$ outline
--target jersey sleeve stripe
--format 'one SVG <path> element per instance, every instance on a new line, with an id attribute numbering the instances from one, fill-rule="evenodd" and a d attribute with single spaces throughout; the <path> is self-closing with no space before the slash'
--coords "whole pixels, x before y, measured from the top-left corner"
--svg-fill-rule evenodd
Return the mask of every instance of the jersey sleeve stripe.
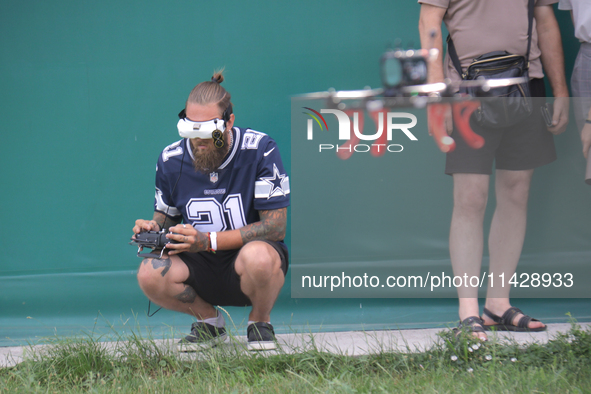
<path id="1" fill-rule="evenodd" d="M 172 206 L 167 205 L 164 201 L 162 196 L 162 192 L 157 188 L 156 187 L 155 200 L 155 210 L 159 211 L 166 214 L 167 215 L 173 217 L 180 216 L 181 212 L 176 208 Z"/>
<path id="2" fill-rule="evenodd" d="M 286 176 L 281 183 L 281 188 L 277 188 L 273 189 L 273 185 L 268 182 L 264 181 L 256 181 L 254 194 L 255 198 L 263 198 L 268 199 L 277 196 L 284 196 L 291 193 L 290 192 L 289 177 Z"/>

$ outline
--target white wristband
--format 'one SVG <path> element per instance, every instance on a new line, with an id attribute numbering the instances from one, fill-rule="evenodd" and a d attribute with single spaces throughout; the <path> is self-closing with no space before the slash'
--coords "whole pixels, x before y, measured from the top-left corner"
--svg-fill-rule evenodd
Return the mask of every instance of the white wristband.
<path id="1" fill-rule="evenodd" d="M 215 232 L 210 232 L 211 249 L 212 251 L 216 251 L 217 249 L 217 233 Z"/>

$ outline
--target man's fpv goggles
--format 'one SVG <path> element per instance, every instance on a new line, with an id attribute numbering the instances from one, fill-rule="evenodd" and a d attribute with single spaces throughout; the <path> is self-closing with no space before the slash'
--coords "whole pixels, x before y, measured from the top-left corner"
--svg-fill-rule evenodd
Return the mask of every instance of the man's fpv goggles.
<path id="1" fill-rule="evenodd" d="M 186 118 L 186 112 L 184 108 L 178 115 L 179 119 L 177 126 L 180 136 L 184 138 L 195 138 L 206 139 L 213 138 L 215 148 L 221 148 L 224 146 L 223 133 L 225 129 L 225 124 L 229 117 L 229 112 L 232 110 L 230 105 L 222 115 L 224 119 L 215 119 L 203 122 L 194 122 Z"/>

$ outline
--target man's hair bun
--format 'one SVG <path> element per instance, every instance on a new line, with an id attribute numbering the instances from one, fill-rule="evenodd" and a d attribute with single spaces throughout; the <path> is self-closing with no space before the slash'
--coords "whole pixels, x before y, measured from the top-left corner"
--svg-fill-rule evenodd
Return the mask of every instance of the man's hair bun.
<path id="1" fill-rule="evenodd" d="M 215 83 L 221 84 L 224 80 L 223 74 L 223 70 L 221 70 L 215 72 L 211 79 L 212 82 L 217 82 Z"/>
<path id="2" fill-rule="evenodd" d="M 218 70 L 214 70 L 214 73 L 210 80 L 202 82 L 193 88 L 186 102 L 185 109 L 189 103 L 204 105 L 212 103 L 217 103 L 219 107 L 221 116 L 229 107 L 229 113 L 232 114 L 231 95 L 220 85 L 224 80 L 223 74 L 224 68 Z"/>

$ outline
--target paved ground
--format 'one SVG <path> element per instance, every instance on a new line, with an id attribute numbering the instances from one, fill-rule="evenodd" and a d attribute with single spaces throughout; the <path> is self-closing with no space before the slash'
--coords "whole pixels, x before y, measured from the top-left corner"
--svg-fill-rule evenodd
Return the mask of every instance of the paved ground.
<path id="1" fill-rule="evenodd" d="M 421 329 L 419 330 L 399 330 L 334 332 L 322 333 L 290 334 L 281 334 L 277 336 L 282 349 L 278 351 L 288 353 L 301 352 L 314 348 L 323 351 L 354 356 L 388 351 L 409 352 L 425 350 L 440 338 L 435 334 L 442 329 Z M 567 332 L 572 325 L 565 323 L 556 324 L 549 324 L 547 332 L 527 333 L 503 333 L 489 334 L 489 339 L 512 340 L 522 344 L 531 343 L 544 343 L 556 336 L 560 332 Z M 0 368 L 13 366 L 21 362 L 28 353 L 40 350 L 45 345 L 40 345 L 32 347 L 0 347 Z M 227 341 L 223 346 L 235 348 L 239 350 L 245 348 L 246 340 L 245 336 L 239 336 Z M 174 346 L 174 341 L 168 340 L 155 340 L 162 347 Z M 584 329 L 591 329 L 591 323 L 578 323 Z M 190 358 L 196 353 L 184 354 Z M 271 351 L 264 354 L 275 354 L 277 351 Z M 114 344 L 105 343 L 114 348 Z"/>

